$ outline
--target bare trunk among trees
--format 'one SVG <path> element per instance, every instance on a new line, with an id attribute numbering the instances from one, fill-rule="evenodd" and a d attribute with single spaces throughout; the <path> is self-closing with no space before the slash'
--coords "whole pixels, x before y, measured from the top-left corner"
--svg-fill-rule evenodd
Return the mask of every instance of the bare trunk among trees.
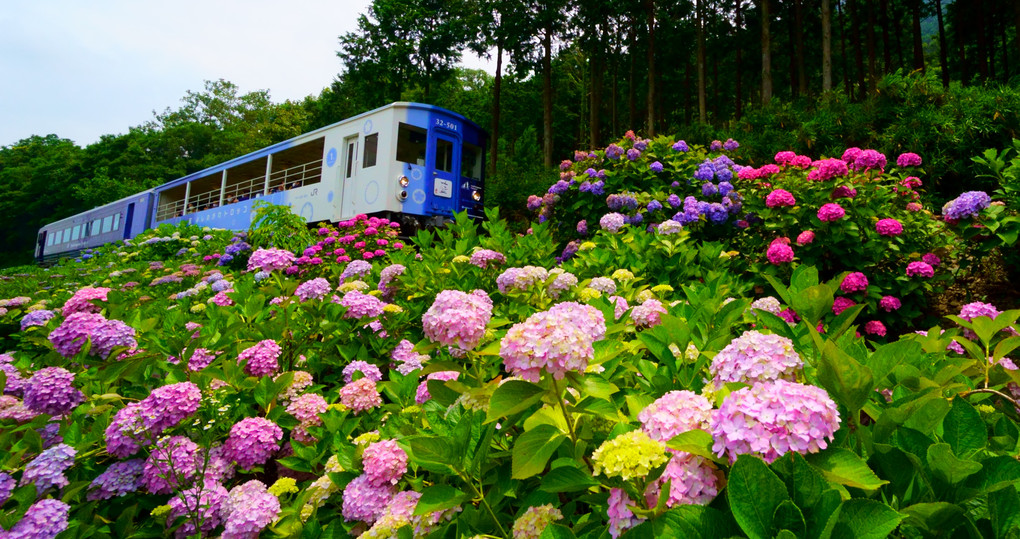
<path id="1" fill-rule="evenodd" d="M 798 93 L 805 96 L 808 92 L 808 88 L 805 61 L 805 50 L 803 34 L 803 14 L 802 6 L 803 0 L 794 0 L 794 27 L 796 67 L 798 86 Z"/>
<path id="2" fill-rule="evenodd" d="M 831 9 L 830 0 L 821 0 L 821 18 L 822 40 L 822 88 L 824 93 L 832 90 L 832 65 L 831 42 L 832 37 L 831 20 Z"/>
<path id="3" fill-rule="evenodd" d="M 699 121 L 703 123 L 707 122 L 706 84 L 705 61 L 704 13 L 704 0 L 696 0 L 695 9 L 696 13 L 697 35 L 697 61 L 698 83 L 698 99 Z"/>
<path id="4" fill-rule="evenodd" d="M 497 167 L 498 143 L 500 131 L 500 116 L 501 108 L 500 104 L 502 76 L 503 44 L 501 38 L 497 43 L 497 59 L 493 90 L 492 129 L 490 144 L 490 173 L 495 174 Z"/>
<path id="5" fill-rule="evenodd" d="M 648 35 L 647 67 L 648 71 L 647 108 L 647 131 L 649 137 L 655 137 L 656 85 L 655 62 L 655 7 L 654 0 L 645 0 L 646 11 L 647 13 Z"/>
<path id="6" fill-rule="evenodd" d="M 865 33 L 868 58 L 868 90 L 870 96 L 876 93 L 878 74 L 877 65 L 875 25 L 875 11 L 873 8 L 874 0 L 865 0 L 865 8 L 867 13 L 866 34 Z"/>
<path id="7" fill-rule="evenodd" d="M 850 12 L 851 21 L 850 38 L 850 46 L 854 50 L 855 58 L 856 83 L 860 92 L 862 99 L 867 91 L 865 77 L 865 73 L 863 55 L 863 48 L 860 43 L 862 34 L 858 7 L 856 0 L 849 0 L 848 5 Z"/>
<path id="8" fill-rule="evenodd" d="M 888 73 L 894 70 L 892 66 L 891 47 L 889 28 L 889 17 L 888 0 L 880 0 L 880 7 L 881 10 L 880 23 L 882 35 L 883 55 L 883 72 Z"/>
<path id="9" fill-rule="evenodd" d="M 950 83 L 950 71 L 947 59 L 947 46 L 945 34 L 945 30 L 942 11 L 941 0 L 937 0 L 936 3 L 939 38 L 940 55 L 941 78 L 944 87 L 948 87 Z"/>
<path id="10" fill-rule="evenodd" d="M 771 42 L 769 29 L 770 17 L 769 0 L 760 0 L 762 14 L 761 33 L 762 67 L 761 100 L 763 105 L 768 104 L 772 96 L 771 50 Z"/>
<path id="11" fill-rule="evenodd" d="M 736 55 L 735 62 L 736 79 L 735 88 L 735 117 L 739 120 L 742 114 L 742 48 L 737 46 L 735 51 Z M 735 0 L 735 17 L 734 40 L 742 27 L 742 0 Z"/>
<path id="12" fill-rule="evenodd" d="M 912 19 L 913 47 L 913 68 L 916 70 L 924 70 L 924 64 L 923 45 L 921 29 L 921 0 L 912 0 L 912 7 L 911 11 Z"/>
<path id="13" fill-rule="evenodd" d="M 546 167 L 551 167 L 553 163 L 552 124 L 552 85 L 551 78 L 552 32 L 551 28 L 547 26 L 543 38 L 543 50 L 544 52 L 542 60 L 543 94 L 543 161 Z"/>

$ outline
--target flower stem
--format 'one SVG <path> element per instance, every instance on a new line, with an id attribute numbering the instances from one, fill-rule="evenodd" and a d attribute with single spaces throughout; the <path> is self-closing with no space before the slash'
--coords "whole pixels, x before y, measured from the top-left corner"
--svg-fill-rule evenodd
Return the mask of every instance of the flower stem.
<path id="1" fill-rule="evenodd" d="M 559 388 L 558 380 L 553 376 L 552 379 L 552 383 L 554 391 L 554 396 L 561 410 L 567 425 L 570 437 L 574 445 L 576 446 L 577 440 L 574 430 L 573 423 L 564 403 L 562 393 Z"/>

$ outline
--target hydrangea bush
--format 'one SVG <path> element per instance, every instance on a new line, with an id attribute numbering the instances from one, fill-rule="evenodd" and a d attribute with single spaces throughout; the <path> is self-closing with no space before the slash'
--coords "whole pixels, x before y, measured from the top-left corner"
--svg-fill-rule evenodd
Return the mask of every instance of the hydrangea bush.
<path id="1" fill-rule="evenodd" d="M 16 536 L 163 536 L 430 536 L 561 537 L 917 535 L 965 530 L 990 536 L 1015 534 L 1017 498 L 1020 374 L 1014 364 L 1018 312 L 976 302 L 937 326 L 902 336 L 873 312 L 904 309 L 905 295 L 886 290 L 880 267 L 847 265 L 840 272 L 803 263 L 770 273 L 765 248 L 748 255 L 749 238 L 738 242 L 751 198 L 760 196 L 761 213 L 837 203 L 812 199 L 816 177 L 852 167 L 779 155 L 771 177 L 789 175 L 785 194 L 747 183 L 740 209 L 729 213 L 745 170 L 695 146 L 628 138 L 622 144 L 572 160 L 594 169 L 585 192 L 568 180 L 528 235 L 514 235 L 494 210 L 480 226 L 461 215 L 444 230 L 426 231 L 382 254 L 337 261 L 333 228 L 317 234 L 323 250 L 306 254 L 257 243 L 241 267 L 193 256 L 146 260 L 144 245 L 110 247 L 126 254 L 97 256 L 0 283 L 5 333 L 0 334 L 0 444 L 0 528 Z M 692 184 L 662 188 L 655 199 L 667 206 L 671 195 L 696 198 L 687 216 L 682 198 L 669 218 L 651 218 L 660 209 L 635 212 L 629 199 L 614 199 L 605 228 L 594 219 L 573 253 L 564 253 L 554 238 L 579 229 L 561 218 L 571 197 L 590 196 L 604 167 L 603 193 L 616 182 L 632 193 L 659 174 L 691 174 Z M 852 162 L 863 184 L 847 184 L 861 195 L 881 176 L 882 156 L 864 153 Z M 939 262 L 907 255 L 885 265 L 912 279 L 931 279 Z M 903 228 L 876 219 L 867 233 L 882 241 L 903 237 L 917 223 L 891 215 Z M 780 244 L 795 252 L 825 241 L 820 218 L 812 240 L 791 229 Z M 700 212 L 705 200 L 723 207 L 724 221 Z M 759 234 L 785 219 L 774 216 L 755 224 Z M 719 150 L 739 155 L 735 141 L 718 141 Z M 842 200 L 843 219 L 864 210 Z M 313 255 L 329 250 L 330 263 L 312 264 Z"/>

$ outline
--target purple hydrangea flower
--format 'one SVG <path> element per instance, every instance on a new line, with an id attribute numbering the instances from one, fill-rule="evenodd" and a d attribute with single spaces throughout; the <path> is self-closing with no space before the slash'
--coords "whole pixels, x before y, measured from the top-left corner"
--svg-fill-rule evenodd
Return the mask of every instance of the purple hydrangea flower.
<path id="1" fill-rule="evenodd" d="M 101 474 L 94 479 L 90 485 L 87 500 L 104 500 L 129 494 L 137 491 L 143 486 L 141 479 L 144 466 L 144 459 L 133 459 L 129 460 L 114 462 Z"/>
<path id="2" fill-rule="evenodd" d="M 672 150 L 680 152 L 686 152 L 690 151 L 689 147 L 684 140 L 679 140 L 672 145 Z"/>
<path id="3" fill-rule="evenodd" d="M 662 163 L 658 161 L 654 161 L 649 165 L 650 170 L 654 173 L 660 173 L 663 171 L 663 167 Z"/>
<path id="4" fill-rule="evenodd" d="M 222 515 L 229 493 L 222 485 L 213 481 L 206 481 L 183 491 L 178 495 L 172 496 L 169 501 L 170 511 L 167 517 L 167 527 L 180 517 L 186 517 L 182 524 L 175 532 L 175 537 L 182 539 L 199 534 L 203 536 L 212 536 L 211 532 L 222 522 Z M 196 530 L 195 521 L 191 516 L 197 514 L 201 523 L 200 527 Z"/>
<path id="5" fill-rule="evenodd" d="M 319 300 L 325 297 L 325 295 L 331 291 L 331 287 L 328 280 L 322 278 L 317 278 L 304 282 L 296 288 L 294 295 L 301 299 L 301 301 Z"/>
<path id="6" fill-rule="evenodd" d="M 342 513 L 346 521 L 362 521 L 370 524 L 375 522 L 381 515 L 396 493 L 394 485 L 375 485 L 368 476 L 363 474 L 357 477 L 346 486 L 343 494 Z"/>
<path id="7" fill-rule="evenodd" d="M 70 509 L 69 505 L 57 499 L 47 498 L 36 502 L 30 507 L 20 521 L 4 534 L 5 539 L 52 539 L 68 528 L 68 516 Z"/>
<path id="8" fill-rule="evenodd" d="M 244 469 L 249 470 L 268 461 L 269 457 L 279 449 L 283 434 L 282 429 L 275 423 L 269 419 L 258 417 L 250 417 L 242 420 L 232 426 L 230 430 L 230 434 L 224 445 L 224 455 L 229 461 L 236 462 Z"/>
<path id="9" fill-rule="evenodd" d="M 199 459 L 199 446 L 189 438 L 182 436 L 163 437 L 157 442 L 143 465 L 142 478 L 142 483 L 151 494 L 169 494 L 179 486 L 188 482 L 194 477 L 201 463 Z"/>
<path id="10" fill-rule="evenodd" d="M 77 452 L 73 447 L 61 443 L 43 451 L 30 462 L 26 466 L 20 482 L 21 486 L 35 484 L 37 493 L 41 494 L 50 488 L 58 488 L 68 485 L 70 481 L 62 474 L 66 469 L 73 465 Z"/>
<path id="11" fill-rule="evenodd" d="M 22 319 L 20 324 L 22 332 L 29 327 L 38 326 L 44 326 L 48 320 L 52 319 L 55 315 L 54 311 L 48 310 L 35 310 L 27 313 Z"/>
<path id="12" fill-rule="evenodd" d="M 344 377 L 345 383 L 351 383 L 354 374 L 360 372 L 365 378 L 369 378 L 376 382 L 382 381 L 382 375 L 380 369 L 376 366 L 361 360 L 357 360 L 350 363 L 343 369 L 342 373 Z"/>
<path id="13" fill-rule="evenodd" d="M 261 532 L 278 517 L 281 507 L 278 498 L 269 492 L 265 484 L 257 480 L 252 480 L 232 488 L 221 512 L 224 522 L 223 539 L 257 538 Z"/>
<path id="14" fill-rule="evenodd" d="M 732 382 L 753 383 L 781 379 L 794 380 L 803 367 L 803 361 L 794 349 L 792 341 L 779 335 L 765 334 L 751 330 L 734 339 L 715 356 L 709 368 L 714 380 L 717 384 Z"/>
<path id="15" fill-rule="evenodd" d="M 48 367 L 36 371 L 24 386 L 24 404 L 28 409 L 53 416 L 61 416 L 70 412 L 84 400 L 84 394 L 73 386 L 75 375 L 67 370 L 60 367 Z"/>
<path id="16" fill-rule="evenodd" d="M 991 199 L 988 194 L 982 191 L 970 191 L 962 194 L 960 196 L 945 204 L 942 210 L 943 214 L 947 220 L 959 220 L 967 218 L 973 218 L 980 214 L 981 211 L 990 205 Z"/>

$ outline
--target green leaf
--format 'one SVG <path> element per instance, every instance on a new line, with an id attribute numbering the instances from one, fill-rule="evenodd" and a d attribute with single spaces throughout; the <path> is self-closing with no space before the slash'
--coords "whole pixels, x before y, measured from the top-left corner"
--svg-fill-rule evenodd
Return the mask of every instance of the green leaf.
<path id="1" fill-rule="evenodd" d="M 460 397 L 460 393 L 448 387 L 446 381 L 440 380 L 427 380 L 427 386 L 429 391 L 430 397 L 443 406 L 451 406 Z"/>
<path id="2" fill-rule="evenodd" d="M 540 401 L 545 391 L 540 385 L 521 380 L 510 380 L 497 387 L 491 396 L 485 422 L 489 423 L 525 410 L 534 404 Z"/>
<path id="3" fill-rule="evenodd" d="M 1006 537 L 1008 532 L 1020 528 L 1020 495 L 1018 495 L 1016 488 L 1004 488 L 988 494 L 988 503 L 991 523 L 996 537 Z"/>
<path id="4" fill-rule="evenodd" d="M 805 536 L 810 537 L 818 537 L 823 530 L 830 516 L 838 507 L 842 500 L 838 491 L 823 477 L 821 473 L 807 462 L 802 455 L 796 452 L 789 452 L 770 466 L 783 479 L 786 484 L 792 500 L 804 513 L 807 528 Z"/>
<path id="5" fill-rule="evenodd" d="M 965 456 L 983 448 L 987 445 L 988 437 L 987 428 L 978 411 L 964 398 L 957 397 L 952 400 L 951 408 L 943 419 L 942 425 L 943 429 L 943 439 L 949 444 L 956 455 Z"/>
<path id="6" fill-rule="evenodd" d="M 576 537 L 570 529 L 560 524 L 554 523 L 550 523 L 545 528 L 539 537 L 539 539 L 573 539 Z"/>
<path id="7" fill-rule="evenodd" d="M 785 500 L 778 506 L 774 515 L 774 527 L 780 530 L 784 530 L 792 532 L 795 537 L 804 537 L 806 533 L 807 527 L 803 513 L 799 507 L 790 500 Z"/>
<path id="8" fill-rule="evenodd" d="M 940 534 L 948 532 L 963 522 L 964 509 L 958 505 L 946 502 L 934 502 L 930 503 L 918 503 L 902 509 L 902 513 L 908 515 L 908 522 L 915 524 L 930 532 Z"/>
<path id="9" fill-rule="evenodd" d="M 548 460 L 566 437 L 558 428 L 551 425 L 541 424 L 526 432 L 517 439 L 512 450 L 512 479 L 525 479 L 541 473 L 545 468 Z"/>
<path id="10" fill-rule="evenodd" d="M 1013 457 L 1004 455 L 989 458 L 982 461 L 982 470 L 968 478 L 964 486 L 977 495 L 990 493 L 1006 487 L 1013 487 L 1020 479 L 1020 462 Z"/>
<path id="11" fill-rule="evenodd" d="M 815 326 L 830 309 L 834 300 L 833 295 L 833 291 L 828 285 L 822 284 L 818 284 L 804 289 L 798 293 L 794 295 L 791 307 L 806 321 L 812 326 Z"/>
<path id="12" fill-rule="evenodd" d="M 894 531 L 904 517 L 886 504 L 874 500 L 859 498 L 854 498 L 843 502 L 830 519 L 821 537 L 822 539 L 852 537 L 856 539 L 879 539 L 884 538 Z"/>
<path id="13" fill-rule="evenodd" d="M 822 356 L 818 364 L 818 378 L 820 383 L 834 398 L 838 402 L 855 413 L 861 409 L 875 389 L 874 378 L 871 369 L 859 363 L 852 357 L 841 350 L 831 341 L 827 341 L 822 351 Z"/>
<path id="14" fill-rule="evenodd" d="M 785 501 L 790 500 L 785 484 L 768 467 L 759 457 L 746 455 L 740 455 L 730 471 L 727 487 L 729 505 L 735 520 L 746 535 L 752 539 L 771 538 L 774 533 L 774 518 L 777 508 Z"/>
<path id="15" fill-rule="evenodd" d="M 939 443 L 929 446 L 927 453 L 927 462 L 934 475 L 951 485 L 956 485 L 971 475 L 980 471 L 982 467 L 980 463 L 968 460 L 963 460 L 954 455 L 951 446 L 945 443 Z"/>
<path id="16" fill-rule="evenodd" d="M 413 515 L 425 515 L 434 512 L 443 511 L 458 506 L 469 498 L 467 494 L 449 485 L 434 485 L 425 488 L 422 492 L 414 511 Z"/>
<path id="17" fill-rule="evenodd" d="M 695 429 L 677 435 L 667 442 L 667 446 L 672 449 L 686 452 L 713 460 L 718 459 L 712 449 L 714 441 L 711 434 L 703 430 Z"/>
<path id="18" fill-rule="evenodd" d="M 448 438 L 437 436 L 417 436 L 409 439 L 409 444 L 414 460 L 424 462 L 428 462 L 452 466 L 460 462 L 460 456 L 456 454 L 453 449 L 454 445 Z"/>
<path id="19" fill-rule="evenodd" d="M 588 472 L 573 465 L 565 465 L 552 469 L 543 476 L 539 489 L 545 492 L 550 492 L 554 493 L 563 492 L 574 492 L 586 490 L 591 487 L 601 484 L 591 476 Z"/>
<path id="20" fill-rule="evenodd" d="M 911 340 L 899 340 L 894 342 L 880 346 L 875 351 L 868 359 L 868 367 L 872 370 L 875 380 L 880 382 L 894 370 L 898 365 L 910 363 L 923 355 L 923 349 L 917 341 Z"/>
<path id="21" fill-rule="evenodd" d="M 739 536 L 741 531 L 733 524 L 733 519 L 721 511 L 706 506 L 696 505 L 681 505 L 668 510 L 659 517 L 630 530 L 621 537 L 628 539 L 642 539 L 650 537 L 697 539 L 721 539 Z"/>
<path id="22" fill-rule="evenodd" d="M 831 447 L 825 451 L 807 456 L 806 460 L 813 466 L 820 471 L 827 480 L 841 485 L 869 490 L 874 490 L 889 482 L 879 478 L 864 460 L 850 450 Z"/>

